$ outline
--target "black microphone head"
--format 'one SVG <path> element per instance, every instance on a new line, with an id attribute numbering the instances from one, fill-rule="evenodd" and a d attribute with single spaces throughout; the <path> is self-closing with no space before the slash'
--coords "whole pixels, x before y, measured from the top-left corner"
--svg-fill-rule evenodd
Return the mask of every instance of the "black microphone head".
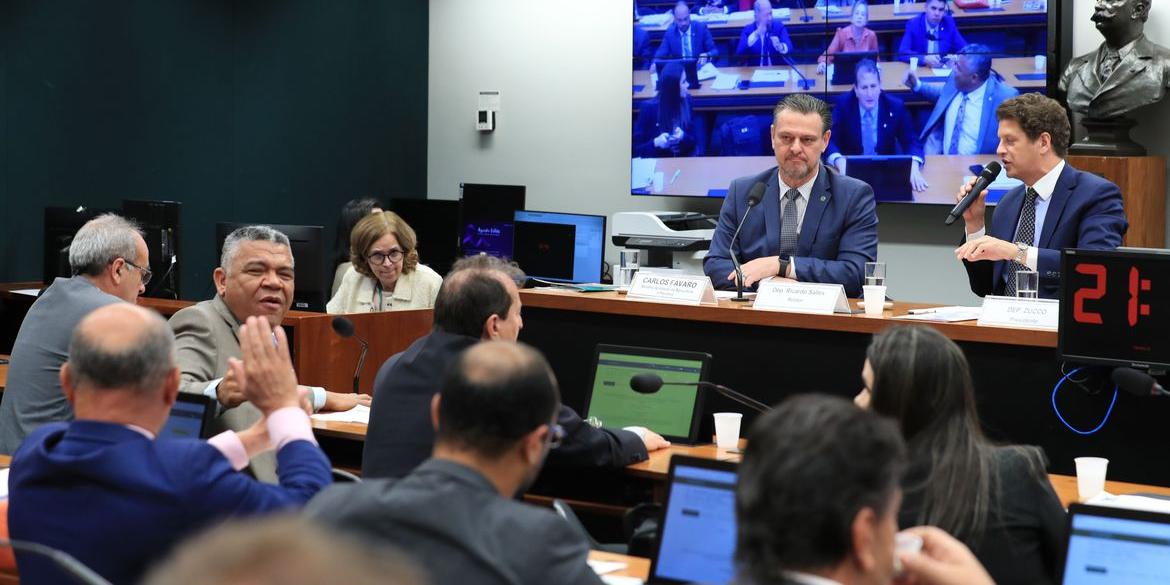
<path id="1" fill-rule="evenodd" d="M 750 189 L 746 202 L 749 207 L 753 207 L 761 201 L 766 189 L 765 183 L 761 182 L 757 182 Z"/>
<path id="2" fill-rule="evenodd" d="M 1001 173 L 1002 167 L 999 161 L 992 161 L 985 165 L 980 176 L 990 182 L 995 180 L 996 177 Z"/>
<path id="3" fill-rule="evenodd" d="M 332 328 L 340 337 L 347 338 L 353 337 L 355 333 L 354 324 L 348 317 L 338 315 L 334 317 L 332 321 Z"/>
<path id="4" fill-rule="evenodd" d="M 1154 378 L 1146 373 L 1136 369 L 1125 367 L 1121 367 L 1113 370 L 1111 377 L 1113 382 L 1122 390 L 1133 395 L 1147 397 L 1153 395 L 1156 382 Z"/>
<path id="5" fill-rule="evenodd" d="M 635 392 L 645 394 L 651 394 L 656 392 L 663 386 L 663 381 L 661 377 L 655 374 L 649 373 L 641 373 L 633 376 L 630 381 L 630 386 Z"/>

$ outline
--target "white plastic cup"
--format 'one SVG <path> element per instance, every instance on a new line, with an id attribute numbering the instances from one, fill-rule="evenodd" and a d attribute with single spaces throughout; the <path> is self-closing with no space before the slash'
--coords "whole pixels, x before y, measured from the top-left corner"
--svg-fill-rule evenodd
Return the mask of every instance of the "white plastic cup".
<path id="1" fill-rule="evenodd" d="M 831 63 L 827 65 L 826 78 L 826 85 L 832 85 L 835 73 L 835 64 Z"/>
<path id="2" fill-rule="evenodd" d="M 911 57 L 909 66 L 910 70 L 916 72 L 919 67 L 919 57 Z"/>
<path id="3" fill-rule="evenodd" d="M 1046 55 L 1036 55 L 1034 58 L 1034 70 L 1037 72 L 1046 72 L 1047 66 L 1046 59 Z"/>
<path id="4" fill-rule="evenodd" d="M 868 316 L 881 316 L 884 310 L 885 298 L 887 286 L 883 285 L 867 285 L 863 287 L 863 298 L 865 305 L 865 314 Z"/>
<path id="5" fill-rule="evenodd" d="M 1104 491 L 1108 461 L 1106 458 L 1092 457 L 1080 457 L 1074 459 L 1076 468 L 1078 491 L 1081 502 L 1087 501 Z"/>
<path id="6" fill-rule="evenodd" d="M 719 449 L 738 449 L 740 430 L 742 417 L 741 413 L 724 412 L 722 413 L 714 413 L 714 417 L 716 436 L 716 444 Z"/>

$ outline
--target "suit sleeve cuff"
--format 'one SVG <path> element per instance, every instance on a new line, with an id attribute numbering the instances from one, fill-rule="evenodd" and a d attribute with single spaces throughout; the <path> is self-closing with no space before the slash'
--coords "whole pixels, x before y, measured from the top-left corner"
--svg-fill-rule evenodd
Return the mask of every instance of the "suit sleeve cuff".
<path id="1" fill-rule="evenodd" d="M 1028 246 L 1026 251 L 1025 264 L 1031 271 L 1037 271 L 1038 261 L 1038 255 L 1039 249 L 1034 246 Z"/>
<path id="2" fill-rule="evenodd" d="M 223 379 L 222 377 L 210 381 L 203 391 L 203 395 L 214 400 L 218 401 L 217 387 Z"/>
<path id="3" fill-rule="evenodd" d="M 226 431 L 209 439 L 208 444 L 220 451 L 236 471 L 240 471 L 248 466 L 249 460 L 245 447 L 237 434 L 233 431 Z"/>
<path id="4" fill-rule="evenodd" d="M 980 238 L 984 236 L 986 232 L 986 227 L 971 234 L 966 234 L 966 241 L 971 241 Z"/>
<path id="5" fill-rule="evenodd" d="M 286 444 L 298 440 L 305 440 L 317 446 L 317 442 L 313 434 L 309 417 L 301 408 L 289 406 L 276 410 L 267 416 L 266 423 L 271 443 L 276 450 L 283 448 Z"/>
<path id="6" fill-rule="evenodd" d="M 312 395 L 312 408 L 314 412 L 319 412 L 324 405 L 326 400 L 326 391 L 323 387 L 307 386 Z"/>
<path id="7" fill-rule="evenodd" d="M 797 258 L 792 256 L 788 265 L 787 270 L 785 277 L 790 279 L 797 280 L 797 275 L 796 264 Z"/>
<path id="8" fill-rule="evenodd" d="M 913 157 L 912 155 L 912 160 L 916 162 L 920 165 L 924 165 L 925 163 L 925 159 L 921 156 L 914 155 Z"/>

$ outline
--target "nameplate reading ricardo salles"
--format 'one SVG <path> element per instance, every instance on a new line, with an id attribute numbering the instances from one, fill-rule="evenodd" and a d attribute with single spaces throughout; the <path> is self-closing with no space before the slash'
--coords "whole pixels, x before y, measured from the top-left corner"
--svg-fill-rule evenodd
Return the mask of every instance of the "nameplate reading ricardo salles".
<path id="1" fill-rule="evenodd" d="M 1032 329 L 1057 330 L 1059 321 L 1059 301 L 1054 299 L 1033 299 L 999 296 L 986 296 L 983 303 L 981 316 L 978 321 L 978 325 L 1002 326 Z"/>
<path id="2" fill-rule="evenodd" d="M 851 313 L 843 286 L 839 284 L 802 283 L 778 279 L 766 279 L 758 284 L 758 293 L 752 308 L 766 310 L 820 314 Z"/>
<path id="3" fill-rule="evenodd" d="M 644 271 L 638 271 L 635 275 L 626 298 L 645 300 L 652 300 L 676 303 L 697 304 L 716 304 L 713 287 L 709 278 L 704 275 L 690 275 L 660 274 Z"/>

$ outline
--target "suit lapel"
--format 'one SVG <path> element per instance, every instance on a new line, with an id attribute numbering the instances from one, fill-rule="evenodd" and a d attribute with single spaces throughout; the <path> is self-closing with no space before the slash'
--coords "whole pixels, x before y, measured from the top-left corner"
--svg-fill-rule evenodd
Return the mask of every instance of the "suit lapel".
<path id="1" fill-rule="evenodd" d="M 987 80 L 983 98 L 980 129 L 976 147 L 982 152 L 989 150 L 983 147 L 990 134 L 997 135 L 998 125 L 998 121 L 995 114 L 996 106 L 996 98 L 999 92 L 999 82 L 993 73 Z"/>
<path id="2" fill-rule="evenodd" d="M 831 197 L 829 171 L 825 166 L 821 165 L 807 204 L 798 240 L 797 255 L 804 256 L 809 254 L 822 217 Z"/>
<path id="3" fill-rule="evenodd" d="M 238 342 L 239 336 L 240 321 L 233 315 L 221 296 L 217 295 L 214 299 L 212 305 L 216 312 L 230 328 L 233 336 Z"/>
<path id="4" fill-rule="evenodd" d="M 956 96 L 957 90 L 952 77 L 945 83 L 940 95 L 938 101 L 927 122 L 924 126 L 920 138 L 924 139 L 933 131 L 935 127 L 941 120 L 945 119 L 945 115 L 950 102 Z"/>
<path id="5" fill-rule="evenodd" d="M 1009 242 L 1014 242 L 1016 230 L 1022 210 L 1024 187 L 1016 187 L 1004 196 L 996 207 L 996 211 L 993 217 L 993 226 L 988 235 Z M 1007 261 L 995 261 L 993 284 L 994 282 L 996 287 L 1003 279 L 1003 272 L 1007 264 Z"/>
<path id="6" fill-rule="evenodd" d="M 1076 186 L 1077 180 L 1074 169 L 1066 162 L 1064 168 L 1059 176 L 1048 205 L 1039 241 L 1039 248 L 1048 248 L 1063 211 L 1069 200 Z"/>
<path id="7" fill-rule="evenodd" d="M 762 204 L 765 217 L 766 239 L 767 246 L 764 255 L 772 255 L 774 251 L 778 255 L 780 247 L 780 221 L 778 168 L 774 168 L 768 173 L 764 197 Z"/>

